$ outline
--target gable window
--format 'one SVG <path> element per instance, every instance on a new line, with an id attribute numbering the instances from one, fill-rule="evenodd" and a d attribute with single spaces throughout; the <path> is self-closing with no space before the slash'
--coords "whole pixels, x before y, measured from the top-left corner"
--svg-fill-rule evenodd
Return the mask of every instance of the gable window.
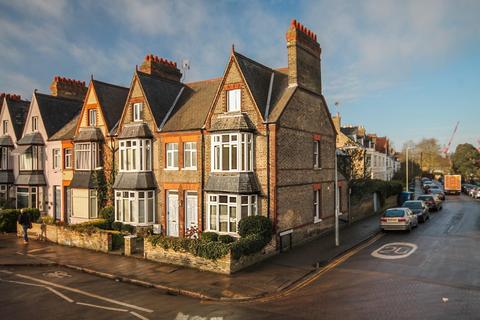
<path id="1" fill-rule="evenodd" d="M 0 170 L 9 170 L 8 165 L 10 153 L 10 149 L 7 147 L 0 147 Z"/>
<path id="2" fill-rule="evenodd" d="M 228 90 L 227 93 L 227 111 L 230 112 L 240 111 L 241 109 L 241 89 L 236 89 L 232 90 Z"/>
<path id="3" fill-rule="evenodd" d="M 100 163 L 99 158 L 98 145 L 95 141 L 91 143 L 90 142 L 86 143 L 75 143 L 75 170 L 95 170 Z"/>
<path id="4" fill-rule="evenodd" d="M 3 133 L 5 136 L 8 132 L 8 120 L 3 120 Z"/>
<path id="5" fill-rule="evenodd" d="M 142 121 L 142 117 L 143 105 L 142 103 L 134 103 L 133 106 L 133 120 L 136 121 Z"/>
<path id="6" fill-rule="evenodd" d="M 320 222 L 321 220 L 322 213 L 321 204 L 322 201 L 321 196 L 321 189 L 317 189 L 319 190 L 314 190 L 314 200 L 313 204 L 314 210 L 313 216 L 314 214 L 314 222 Z"/>
<path id="7" fill-rule="evenodd" d="M 53 149 L 52 152 L 52 156 L 53 162 L 52 160 L 53 168 L 54 169 L 59 169 L 60 167 L 60 149 Z"/>
<path id="8" fill-rule="evenodd" d="M 250 133 L 235 133 L 233 134 L 228 134 L 212 135 L 212 171 L 253 171 L 253 135 Z"/>
<path id="9" fill-rule="evenodd" d="M 65 148 L 64 151 L 64 167 L 65 169 L 69 169 L 72 168 L 72 149 L 70 148 Z"/>
<path id="10" fill-rule="evenodd" d="M 217 194 L 209 194 L 207 208 L 208 206 L 208 230 L 212 231 L 230 233 L 237 233 L 238 223 L 244 217 L 257 214 L 257 195 L 239 195 Z"/>
<path id="11" fill-rule="evenodd" d="M 195 142 L 185 142 L 184 145 L 184 168 L 187 169 L 196 169 L 197 167 L 197 143 Z"/>
<path id="12" fill-rule="evenodd" d="M 133 140 L 124 140 L 120 141 L 120 171 L 151 171 L 151 159 L 152 155 L 151 148 L 151 141 L 148 139 L 135 139 Z"/>
<path id="13" fill-rule="evenodd" d="M 167 157 L 166 168 L 169 169 L 178 169 L 178 143 L 167 143 L 166 146 L 166 153 Z"/>
<path id="14" fill-rule="evenodd" d="M 321 144 L 319 140 L 315 140 L 314 143 L 313 153 L 314 159 L 314 168 L 318 169 L 321 168 L 322 165 L 321 160 Z"/>
<path id="15" fill-rule="evenodd" d="M 32 119 L 32 131 L 35 132 L 38 130 L 38 118 L 37 116 L 33 116 Z"/>
<path id="16" fill-rule="evenodd" d="M 28 148 L 25 152 L 21 154 L 19 158 L 20 164 L 20 170 L 25 171 L 39 170 L 43 170 L 43 147 L 34 145 Z"/>
<path id="17" fill-rule="evenodd" d="M 97 110 L 95 109 L 90 109 L 88 113 L 88 123 L 90 127 L 95 127 L 97 124 Z"/>

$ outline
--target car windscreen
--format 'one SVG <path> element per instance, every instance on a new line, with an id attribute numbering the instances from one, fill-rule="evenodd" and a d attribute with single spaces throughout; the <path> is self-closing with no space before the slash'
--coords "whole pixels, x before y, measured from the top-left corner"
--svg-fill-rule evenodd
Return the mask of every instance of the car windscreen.
<path id="1" fill-rule="evenodd" d="M 422 203 L 420 202 L 414 201 L 416 202 L 405 202 L 403 205 L 403 207 L 406 207 L 412 209 L 422 209 Z"/>
<path id="2" fill-rule="evenodd" d="M 384 216 L 385 217 L 403 217 L 405 213 L 403 210 L 395 209 L 391 210 L 389 210 L 385 211 Z"/>
<path id="3" fill-rule="evenodd" d="M 431 196 L 420 196 L 416 199 L 420 200 L 429 201 L 427 200 L 431 200 L 434 198 Z"/>

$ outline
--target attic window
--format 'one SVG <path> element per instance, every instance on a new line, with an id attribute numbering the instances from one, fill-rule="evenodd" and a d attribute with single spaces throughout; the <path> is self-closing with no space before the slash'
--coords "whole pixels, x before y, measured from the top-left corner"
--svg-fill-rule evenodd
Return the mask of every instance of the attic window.
<path id="1" fill-rule="evenodd" d="M 240 111 L 241 107 L 241 89 L 236 89 L 232 90 L 228 90 L 227 93 L 227 111 L 230 112 Z"/>
<path id="2" fill-rule="evenodd" d="M 94 127 L 96 126 L 97 122 L 97 110 L 95 109 L 90 109 L 88 115 L 88 120 L 89 126 Z"/>
<path id="3" fill-rule="evenodd" d="M 32 119 L 32 131 L 35 132 L 38 130 L 38 118 L 37 116 L 33 116 Z"/>
<path id="4" fill-rule="evenodd" d="M 5 136 L 8 132 L 8 120 L 4 120 L 3 123 L 3 133 Z"/>
<path id="5" fill-rule="evenodd" d="M 142 121 L 142 117 L 143 105 L 142 103 L 135 103 L 133 106 L 133 120 L 136 121 Z"/>

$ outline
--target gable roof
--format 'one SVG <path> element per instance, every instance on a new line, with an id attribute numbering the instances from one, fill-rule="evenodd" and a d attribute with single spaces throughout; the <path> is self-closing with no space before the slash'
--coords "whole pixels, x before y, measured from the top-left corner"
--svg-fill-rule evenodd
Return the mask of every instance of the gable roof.
<path id="1" fill-rule="evenodd" d="M 16 140 L 19 140 L 21 138 L 29 108 L 30 104 L 30 101 L 18 100 L 13 100 L 5 99 L 7 107 L 9 112 L 12 125 L 16 136 Z"/>
<path id="2" fill-rule="evenodd" d="M 64 140 L 72 140 L 74 137 L 76 129 L 77 123 L 80 117 L 80 113 L 79 113 L 63 127 L 54 134 L 49 140 L 53 141 Z"/>
<path id="3" fill-rule="evenodd" d="M 288 75 L 284 73 L 284 69 L 279 69 L 275 70 L 261 64 L 235 51 L 233 54 L 238 64 L 261 114 L 263 119 L 267 120 L 284 94 L 285 91 L 288 86 Z M 272 89 L 270 95 L 270 102 L 269 100 L 270 83 L 272 79 L 272 73 L 273 77 Z"/>
<path id="4" fill-rule="evenodd" d="M 129 89 L 125 87 L 119 86 L 112 84 L 103 82 L 96 80 L 91 80 L 100 106 L 105 117 L 106 124 L 109 131 L 114 127 L 119 120 L 121 116 L 128 95 Z"/>
<path id="5" fill-rule="evenodd" d="M 82 107 L 84 101 L 48 95 L 35 92 L 34 94 L 47 135 L 47 139 L 51 137 L 78 114 Z"/>
<path id="6" fill-rule="evenodd" d="M 160 127 L 173 105 L 179 95 L 180 91 L 184 88 L 184 84 L 182 83 L 146 74 L 137 70 L 136 73 L 143 92 L 154 117 L 157 127 Z"/>
<path id="7" fill-rule="evenodd" d="M 185 88 L 179 100 L 172 111 L 162 130 L 167 131 L 186 130 L 201 129 L 205 122 L 208 112 L 222 78 L 213 79 L 186 84 Z"/>

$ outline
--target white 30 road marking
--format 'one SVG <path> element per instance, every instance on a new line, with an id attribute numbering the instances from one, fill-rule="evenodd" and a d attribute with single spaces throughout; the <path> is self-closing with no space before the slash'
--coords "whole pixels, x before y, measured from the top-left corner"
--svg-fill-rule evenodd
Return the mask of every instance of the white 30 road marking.
<path id="1" fill-rule="evenodd" d="M 377 258 L 384 259 L 400 259 L 408 257 L 416 251 L 418 247 L 414 243 L 400 242 L 395 242 L 393 243 L 389 243 L 382 246 L 371 253 L 372 256 Z"/>

